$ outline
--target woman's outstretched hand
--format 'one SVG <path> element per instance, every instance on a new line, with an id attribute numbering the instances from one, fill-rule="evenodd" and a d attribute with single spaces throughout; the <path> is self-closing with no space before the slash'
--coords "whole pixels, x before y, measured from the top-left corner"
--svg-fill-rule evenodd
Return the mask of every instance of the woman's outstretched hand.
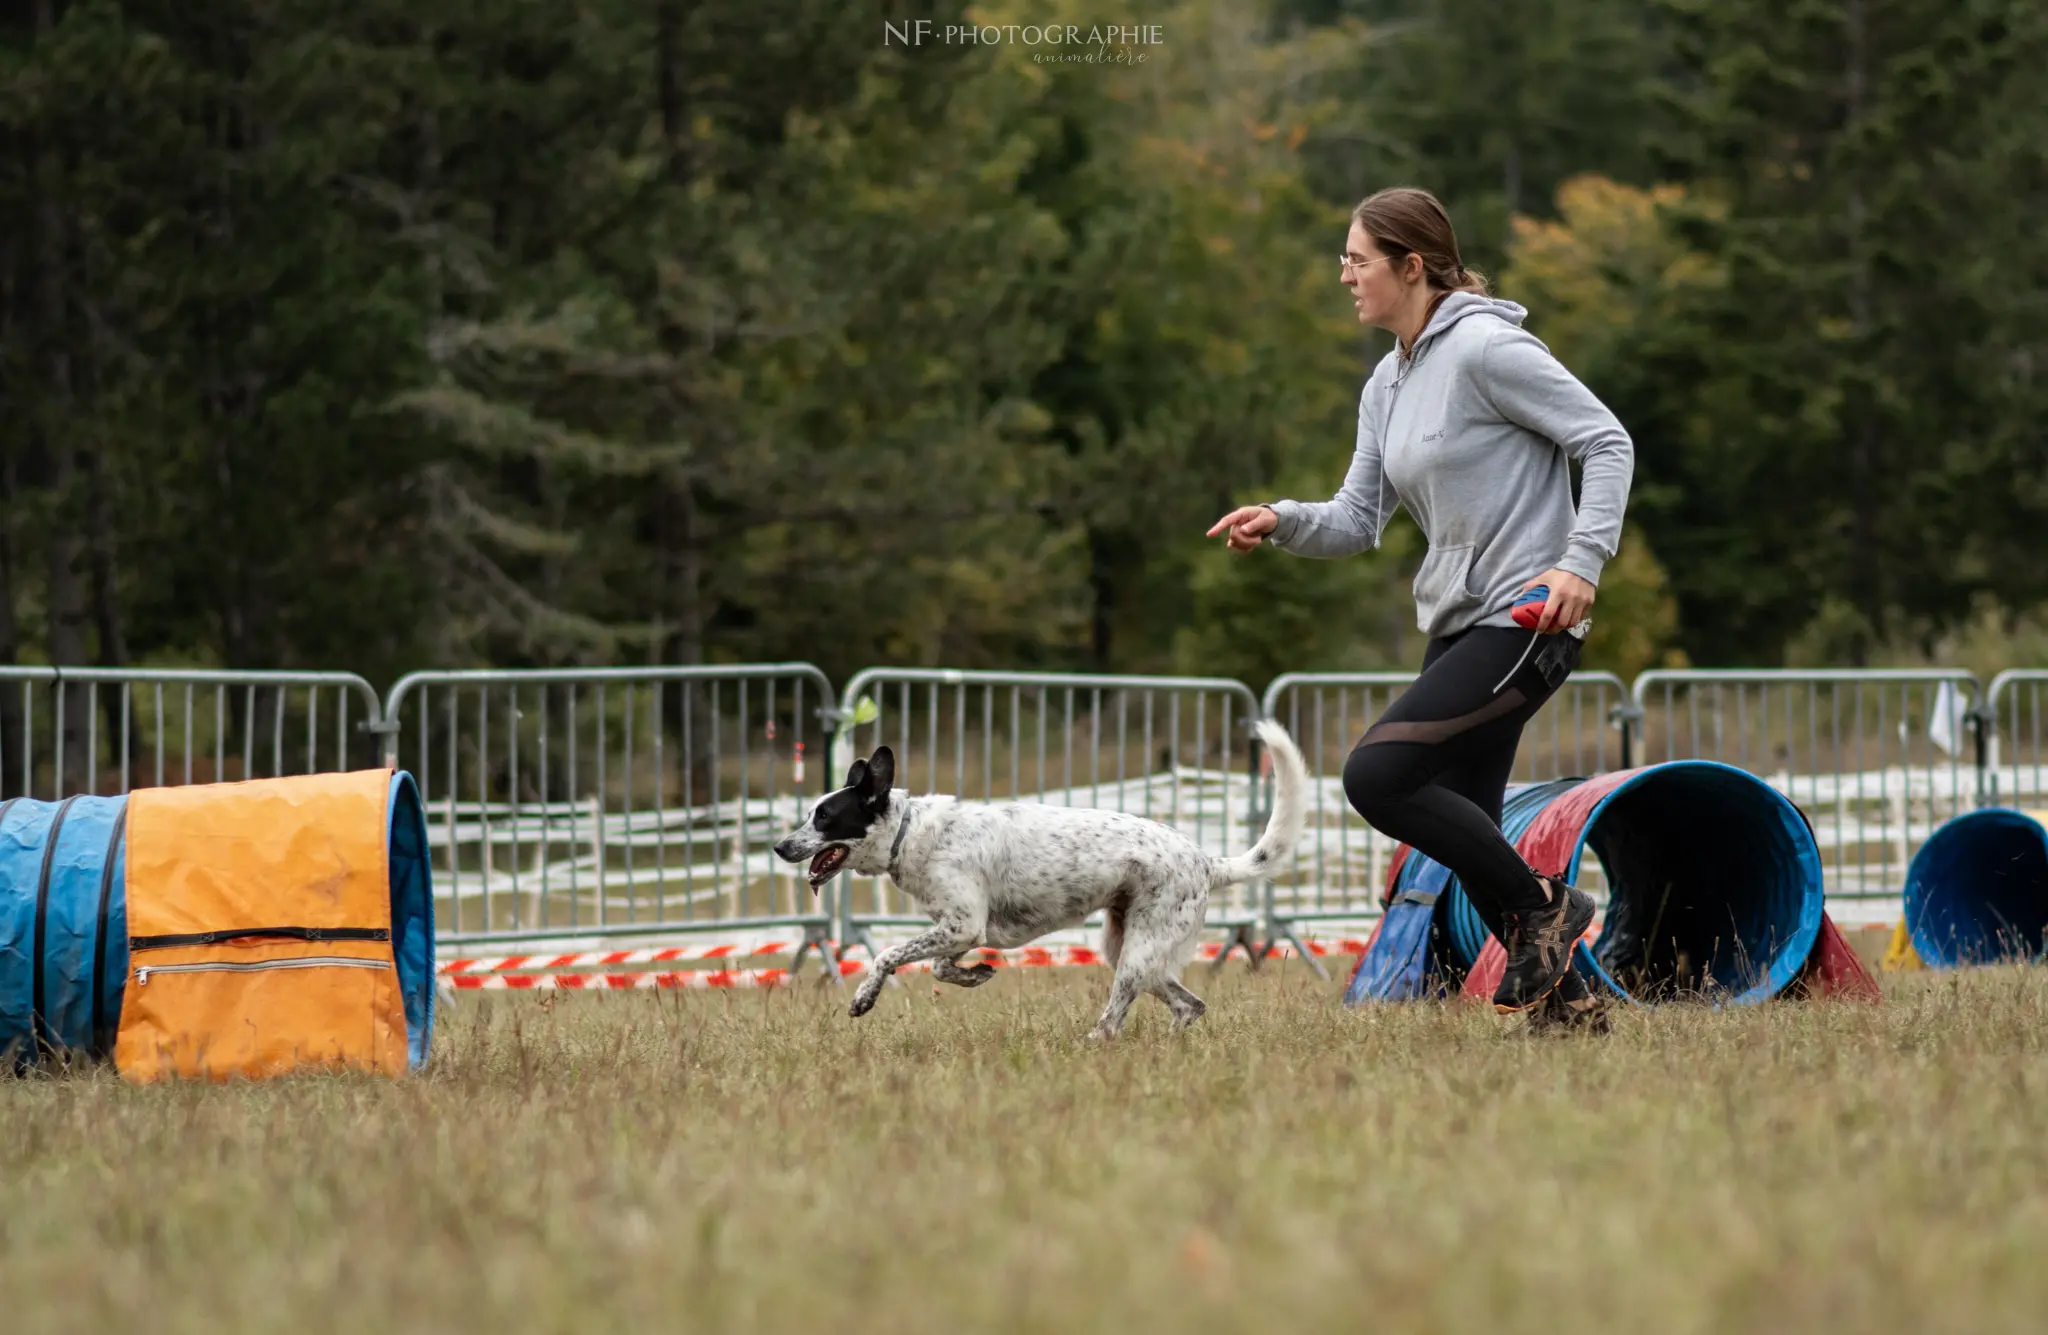
<path id="1" fill-rule="evenodd" d="M 1207 537 L 1225 535 L 1227 546 L 1233 550 L 1244 552 L 1252 551 L 1261 544 L 1265 535 L 1273 530 L 1278 521 L 1277 513 L 1267 506 L 1256 505 L 1239 508 L 1222 517 L 1208 530 Z"/>
<path id="2" fill-rule="evenodd" d="M 1596 586 L 1576 575 L 1556 567 L 1525 583 L 1522 592 L 1542 584 L 1548 586 L 1549 594 L 1536 628 L 1538 634 L 1567 631 L 1589 615 L 1596 596 Z"/>

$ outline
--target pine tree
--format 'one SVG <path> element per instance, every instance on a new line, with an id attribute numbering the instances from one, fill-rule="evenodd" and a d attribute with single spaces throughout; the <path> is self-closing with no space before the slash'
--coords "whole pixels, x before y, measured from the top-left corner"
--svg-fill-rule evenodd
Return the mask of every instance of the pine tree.
<path id="1" fill-rule="evenodd" d="M 2013 314 L 2044 275 L 2040 247 L 2013 244 L 2035 212 L 2048 116 L 2028 94 L 2048 33 L 2037 6 L 2009 0 L 1952 5 L 1925 0 L 1806 0 L 1792 7 L 1688 2 L 1671 4 L 1695 83 L 1681 159 L 1716 208 L 1694 219 L 1696 235 L 1727 269 L 1728 281 L 1675 314 L 1681 337 L 1662 339 L 1669 384 L 1685 397 L 1678 441 L 1648 455 L 1650 476 L 1674 499 L 1660 517 L 1675 539 L 1666 544 L 1692 641 L 1717 661 L 1769 651 L 1827 599 L 1855 609 L 1842 650 L 1859 661 L 1891 633 L 1961 617 L 1975 589 L 2037 599 L 2039 576 L 1995 573 L 1979 553 L 2002 550 L 1997 517 L 2019 521 L 2026 494 L 1986 514 L 1987 476 L 2016 476 L 2040 443 L 2018 431 L 2012 367 L 2032 350 Z"/>

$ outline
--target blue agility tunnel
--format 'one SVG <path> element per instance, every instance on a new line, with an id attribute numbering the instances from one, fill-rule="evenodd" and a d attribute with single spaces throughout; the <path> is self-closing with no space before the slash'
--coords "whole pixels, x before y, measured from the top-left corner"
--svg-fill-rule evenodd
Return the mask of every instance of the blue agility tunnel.
<path id="1" fill-rule="evenodd" d="M 58 804 L 15 799 L 0 805 L 0 1069 L 22 1065 L 43 1051 L 64 1050 L 103 1057 L 111 1053 L 128 961 L 123 863 L 126 798 L 78 797 Z"/>
<path id="2" fill-rule="evenodd" d="M 2048 829 L 2025 812 L 1993 807 L 1964 814 L 1941 825 L 1923 845 L 1909 866 L 1904 896 L 1904 917 L 1915 952 L 1928 967 L 1947 968 L 1988 963 L 2003 959 L 2033 960 L 2041 956 L 2048 931 Z"/>
<path id="3" fill-rule="evenodd" d="M 1599 776 L 1531 785 L 1511 791 L 1503 807 L 1503 831 L 1533 867 L 1578 881 L 1588 849 L 1603 867 L 1609 895 L 1596 938 L 1576 953 L 1582 975 L 1622 998 L 1649 1002 L 1696 995 L 1749 1003 L 1777 996 L 1800 977 L 1814 951 L 1824 919 L 1822 861 L 1811 829 L 1795 804 L 1746 771 L 1709 761 L 1680 761 Z M 1401 975 L 1376 940 L 1356 974 L 1347 1001 L 1400 1000 L 1462 988 L 1467 995 L 1491 995 L 1505 957 L 1459 886 L 1436 862 L 1410 850 L 1395 879 L 1382 937 L 1408 955 L 1413 925 L 1393 936 L 1397 909 L 1411 917 L 1424 902 L 1432 909 L 1426 965 L 1429 983 Z"/>
<path id="4" fill-rule="evenodd" d="M 1605 871 L 1610 896 L 1590 955 L 1600 980 L 1624 996 L 1650 1001 L 1690 995 L 1751 1004 L 1784 992 L 1806 967 L 1821 933 L 1824 910 L 1823 863 L 1814 833 L 1797 804 L 1745 770 L 1711 761 L 1685 759 L 1599 777 L 1544 808 L 1520 845 L 1534 866 L 1559 869 L 1574 881 L 1590 848 Z"/>

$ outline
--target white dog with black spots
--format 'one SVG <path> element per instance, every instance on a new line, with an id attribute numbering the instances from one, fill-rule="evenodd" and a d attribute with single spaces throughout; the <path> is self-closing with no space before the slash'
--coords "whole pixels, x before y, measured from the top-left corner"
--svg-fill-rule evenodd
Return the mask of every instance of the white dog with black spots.
<path id="1" fill-rule="evenodd" d="M 1120 812 L 1016 802 L 975 805 L 950 796 L 915 797 L 893 786 L 895 757 L 886 745 L 852 765 L 844 787 L 820 799 L 802 824 L 774 847 L 778 857 L 793 863 L 808 862 L 813 892 L 840 870 L 891 877 L 933 920 L 933 928 L 879 954 L 849 1008 L 857 1018 L 871 1010 L 891 973 L 909 964 L 932 958 L 935 979 L 964 987 L 979 986 L 995 973 L 986 963 L 965 969 L 956 961 L 976 947 L 1014 948 L 1104 910 L 1103 955 L 1114 971 L 1108 1002 L 1090 1037 L 1114 1038 L 1139 994 L 1152 993 L 1169 1008 L 1176 1032 L 1202 1016 L 1206 1006 L 1179 981 L 1202 930 L 1211 892 L 1270 874 L 1289 858 L 1305 824 L 1308 776 L 1299 750 L 1282 726 L 1267 719 L 1254 728 L 1272 757 L 1276 793 L 1268 827 L 1245 855 L 1213 858 L 1186 836 L 1158 822 Z"/>

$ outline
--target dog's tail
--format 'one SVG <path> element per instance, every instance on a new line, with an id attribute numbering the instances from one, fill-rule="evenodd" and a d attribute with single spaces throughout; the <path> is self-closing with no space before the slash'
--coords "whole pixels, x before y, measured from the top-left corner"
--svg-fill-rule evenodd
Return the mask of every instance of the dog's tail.
<path id="1" fill-rule="evenodd" d="M 1308 773 L 1299 749 L 1284 728 L 1274 720 L 1264 720 L 1255 725 L 1255 733 L 1266 746 L 1272 760 L 1276 791 L 1273 808 L 1264 834 L 1246 854 L 1212 860 L 1211 890 L 1271 875 L 1290 856 L 1304 829 L 1307 811 Z"/>

